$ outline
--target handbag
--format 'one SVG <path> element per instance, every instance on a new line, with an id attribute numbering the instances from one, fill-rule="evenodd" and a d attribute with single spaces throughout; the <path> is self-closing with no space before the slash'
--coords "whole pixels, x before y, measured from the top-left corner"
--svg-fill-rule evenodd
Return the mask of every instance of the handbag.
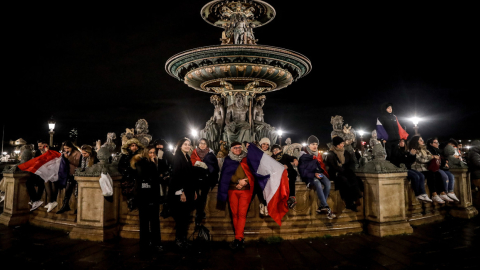
<path id="1" fill-rule="evenodd" d="M 430 162 L 427 168 L 430 171 L 435 172 L 439 171 L 440 167 L 440 159 L 433 158 Z"/>

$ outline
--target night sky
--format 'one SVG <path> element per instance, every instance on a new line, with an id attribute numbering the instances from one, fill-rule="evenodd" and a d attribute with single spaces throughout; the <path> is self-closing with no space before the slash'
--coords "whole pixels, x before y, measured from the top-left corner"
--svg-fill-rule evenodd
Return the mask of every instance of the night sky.
<path id="1" fill-rule="evenodd" d="M 119 135 L 141 118 L 147 119 L 153 139 L 163 138 L 172 143 L 189 134 L 191 128 L 201 129 L 214 112 L 208 94 L 188 87 L 165 72 L 165 62 L 172 55 L 192 48 L 220 44 L 221 29 L 207 24 L 200 16 L 201 7 L 209 1 L 161 1 L 151 5 L 123 6 L 118 3 L 113 6 L 103 7 L 76 2 L 65 5 L 24 6 L 11 10 L 14 19 L 5 25 L 4 42 L 8 47 L 3 51 L 6 61 L 4 78 L 8 83 L 2 87 L 2 114 L 0 124 L 5 125 L 5 140 L 14 140 L 21 137 L 32 143 L 41 138 L 48 139 L 47 120 L 53 115 L 57 122 L 55 142 L 67 139 L 69 131 L 75 127 L 79 131 L 78 144 L 91 144 L 98 139 L 105 140 L 107 132 L 115 132 Z M 284 139 L 289 136 L 296 142 L 303 142 L 311 134 L 317 135 L 323 145 L 330 139 L 330 116 L 343 115 L 346 123 L 358 130 L 374 130 L 381 102 L 394 102 L 394 112 L 410 134 L 414 133 L 411 122 L 406 120 L 415 114 L 425 120 L 418 125 L 422 137 L 439 136 L 443 139 L 454 138 L 466 140 L 480 137 L 479 119 L 478 44 L 478 27 L 473 7 L 434 4 L 427 6 L 397 2 L 380 5 L 339 3 L 326 5 L 320 1 L 268 1 L 278 12 L 273 22 L 254 30 L 258 43 L 291 49 L 308 57 L 314 66 L 311 73 L 288 87 L 268 94 L 264 109 L 266 122 L 285 131 Z"/>

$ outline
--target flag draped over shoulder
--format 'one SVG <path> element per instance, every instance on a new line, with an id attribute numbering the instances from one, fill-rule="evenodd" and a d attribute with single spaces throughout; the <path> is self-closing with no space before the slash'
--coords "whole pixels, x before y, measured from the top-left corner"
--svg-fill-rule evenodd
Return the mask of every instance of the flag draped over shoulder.
<path id="1" fill-rule="evenodd" d="M 48 150 L 47 152 L 37 157 L 17 166 L 20 170 L 27 171 L 39 175 L 45 182 L 49 181 L 54 182 L 58 180 L 58 175 L 61 158 L 61 154 L 58 152 L 52 150 Z"/>
<path id="2" fill-rule="evenodd" d="M 288 174 L 283 165 L 271 157 L 266 154 L 253 144 L 250 144 L 248 148 L 247 161 L 252 173 L 262 189 L 266 201 L 269 214 L 275 222 L 281 226 L 281 220 L 288 211 L 287 202 L 289 195 L 289 191 Z"/>
<path id="3" fill-rule="evenodd" d="M 387 132 L 380 121 L 378 117 L 377 119 L 376 129 L 377 133 L 377 138 L 381 140 L 388 140 L 389 137 Z M 398 127 L 399 135 L 400 139 L 407 140 L 407 139 L 409 135 L 402 127 L 399 122 L 397 117 L 395 116 Z"/>

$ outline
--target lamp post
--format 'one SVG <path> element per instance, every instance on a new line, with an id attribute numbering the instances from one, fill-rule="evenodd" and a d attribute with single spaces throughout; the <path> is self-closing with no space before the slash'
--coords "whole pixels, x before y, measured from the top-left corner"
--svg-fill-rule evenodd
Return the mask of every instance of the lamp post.
<path id="1" fill-rule="evenodd" d="M 282 143 L 282 139 L 283 131 L 282 130 L 278 130 L 277 133 L 279 136 L 279 144 L 281 147 Z"/>
<path id="2" fill-rule="evenodd" d="M 414 117 L 412 118 L 411 119 L 412 123 L 414 124 L 415 136 L 419 136 L 420 134 L 418 132 L 418 124 L 420 120 L 418 117 Z"/>
<path id="3" fill-rule="evenodd" d="M 54 131 L 56 122 L 55 121 L 52 116 L 50 120 L 48 122 L 50 138 L 50 142 L 49 146 L 52 147 L 53 147 L 53 136 L 55 132 Z"/>
<path id="4" fill-rule="evenodd" d="M 198 131 L 196 129 L 192 129 L 191 132 L 191 134 L 194 140 L 196 139 L 198 135 Z"/>
<path id="5" fill-rule="evenodd" d="M 363 139 L 363 135 L 366 133 L 362 130 L 359 130 L 358 132 L 360 136 L 360 150 L 362 153 L 363 155 L 364 148 Z"/>

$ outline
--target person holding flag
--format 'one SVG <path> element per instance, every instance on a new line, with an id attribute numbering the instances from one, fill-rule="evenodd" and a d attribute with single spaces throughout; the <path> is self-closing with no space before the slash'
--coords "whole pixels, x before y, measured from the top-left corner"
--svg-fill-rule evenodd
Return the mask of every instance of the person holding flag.
<path id="1" fill-rule="evenodd" d="M 386 159 L 398 167 L 399 165 L 395 158 L 398 154 L 398 146 L 400 139 L 407 140 L 409 134 L 404 130 L 398 121 L 397 117 L 393 113 L 393 103 L 385 103 L 381 105 L 381 115 L 377 119 L 377 124 L 376 128 L 378 140 L 383 142 L 387 156 Z"/>
<path id="2" fill-rule="evenodd" d="M 218 201 L 225 202 L 228 198 L 232 214 L 233 223 L 235 231 L 235 240 L 230 244 L 230 248 L 237 249 L 244 246 L 244 231 L 247 213 L 252 196 L 253 191 L 256 181 L 260 186 L 266 199 L 268 209 L 271 217 L 280 225 L 283 217 L 288 211 L 287 203 L 289 192 L 288 175 L 282 164 L 276 161 L 271 157 L 264 153 L 253 144 L 247 144 L 247 152 L 242 150 L 242 146 L 240 142 L 233 142 L 228 155 L 225 159 L 222 169 L 218 190 Z"/>

